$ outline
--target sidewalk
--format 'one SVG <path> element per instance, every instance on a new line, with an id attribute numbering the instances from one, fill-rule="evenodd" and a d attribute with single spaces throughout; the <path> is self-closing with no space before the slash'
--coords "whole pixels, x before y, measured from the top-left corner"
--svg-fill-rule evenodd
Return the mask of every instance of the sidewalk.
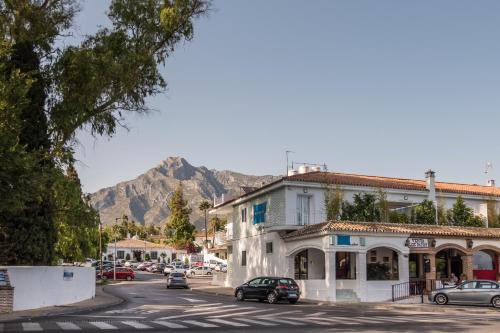
<path id="1" fill-rule="evenodd" d="M 120 304 L 125 300 L 107 293 L 103 290 L 104 286 L 96 286 L 96 294 L 95 298 L 67 305 L 47 307 L 38 309 L 18 311 L 7 314 L 0 314 L 0 323 L 21 320 L 29 320 L 34 318 L 52 316 L 72 314 L 78 312 L 98 310 Z"/>
<path id="2" fill-rule="evenodd" d="M 301 302 L 313 305 L 340 307 L 349 308 L 347 307 L 352 307 L 356 309 L 363 307 L 367 310 L 379 310 L 396 311 L 417 313 L 436 313 L 459 314 L 465 312 L 469 314 L 482 314 L 480 315 L 496 314 L 500 315 L 500 311 L 491 307 L 483 306 L 468 306 L 452 305 L 440 306 L 435 304 L 427 303 L 410 304 L 387 302 L 365 302 L 361 303 L 345 302 L 339 302 L 335 303 L 327 302 L 320 302 L 312 300 L 301 299 Z M 218 295 L 221 295 L 234 297 L 234 290 L 233 288 L 210 285 L 210 284 L 193 286 L 190 290 Z"/>

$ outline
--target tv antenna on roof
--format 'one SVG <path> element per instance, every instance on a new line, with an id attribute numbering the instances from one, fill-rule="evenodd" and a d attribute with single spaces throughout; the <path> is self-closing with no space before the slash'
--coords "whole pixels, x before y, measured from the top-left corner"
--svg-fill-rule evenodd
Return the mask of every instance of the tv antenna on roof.
<path id="1" fill-rule="evenodd" d="M 288 176 L 289 164 L 289 154 L 291 153 L 295 153 L 295 152 L 290 150 L 286 150 L 286 169 L 285 176 Z"/>
<path id="2" fill-rule="evenodd" d="M 490 172 L 493 167 L 492 163 L 491 162 L 487 162 L 486 164 L 484 173 L 487 174 Z"/>

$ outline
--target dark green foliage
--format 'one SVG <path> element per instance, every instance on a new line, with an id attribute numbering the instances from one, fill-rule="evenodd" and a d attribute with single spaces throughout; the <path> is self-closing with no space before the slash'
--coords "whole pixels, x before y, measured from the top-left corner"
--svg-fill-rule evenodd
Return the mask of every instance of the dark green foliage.
<path id="1" fill-rule="evenodd" d="M 341 218 L 341 213 L 343 198 L 343 191 L 339 188 L 334 188 L 331 186 L 327 186 L 324 191 L 324 203 L 327 219 L 329 221 L 333 221 L 337 220 Z"/>
<path id="2" fill-rule="evenodd" d="M 472 208 L 468 207 L 461 196 L 458 196 L 457 200 L 451 209 L 447 213 L 447 220 L 449 225 L 460 226 L 484 226 L 484 222 L 482 217 L 474 215 Z"/>
<path id="3" fill-rule="evenodd" d="M 372 194 L 365 193 L 363 194 L 355 194 L 353 200 L 352 204 L 346 201 L 342 202 L 342 213 L 341 220 L 373 222 L 374 221 L 380 221 L 380 210 L 377 204 L 377 200 L 376 196 Z"/>
<path id="4" fill-rule="evenodd" d="M 168 203 L 171 214 L 165 228 L 165 234 L 167 237 L 170 244 L 176 248 L 180 248 L 185 249 L 192 245 L 195 238 L 194 234 L 196 229 L 194 225 L 190 223 L 189 216 L 191 212 L 187 202 L 184 198 L 183 193 L 182 184 L 179 184 L 178 188 L 174 192 Z"/>
<path id="5" fill-rule="evenodd" d="M 419 224 L 436 224 L 436 209 L 432 201 L 425 200 L 420 203 L 414 207 L 414 211 L 412 215 L 413 218 L 412 223 Z"/>
<path id="6" fill-rule="evenodd" d="M 147 112 L 146 99 L 164 90 L 166 83 L 158 70 L 180 41 L 193 38 L 193 19 L 208 11 L 209 3 L 203 0 L 141 0 L 112 0 L 108 13 L 112 25 L 89 36 L 79 45 L 72 45 L 64 40 L 79 8 L 76 0 L 17 0 L 0 2 L 0 264 L 50 264 L 56 259 L 72 260 L 96 255 L 96 240 L 98 217 L 81 191 L 78 178 L 73 166 L 73 148 L 76 130 L 88 127 L 94 135 L 112 135 L 123 120 L 124 112 Z M 144 232 L 150 234 L 157 231 L 151 229 Z M 111 236 L 107 233 L 103 233 L 106 240 Z M 67 166 L 67 176 L 63 173 Z"/>
<path id="7" fill-rule="evenodd" d="M 380 263 L 371 263 L 367 264 L 367 280 L 388 280 L 390 276 L 390 268 L 388 264 Z"/>
<path id="8" fill-rule="evenodd" d="M 406 224 L 410 222 L 409 218 L 407 214 L 401 213 L 395 211 L 391 211 L 389 214 L 389 222 L 392 223 Z"/>

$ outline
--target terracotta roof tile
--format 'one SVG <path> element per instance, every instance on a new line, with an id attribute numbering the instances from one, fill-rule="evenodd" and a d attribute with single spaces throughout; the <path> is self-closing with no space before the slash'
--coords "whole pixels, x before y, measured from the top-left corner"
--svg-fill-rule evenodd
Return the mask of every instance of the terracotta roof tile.
<path id="1" fill-rule="evenodd" d="M 142 240 L 138 239 L 124 239 L 126 240 L 117 241 L 116 245 L 118 249 L 119 248 L 130 248 L 143 249 L 146 247 L 147 249 L 156 248 L 160 249 L 171 248 L 170 246 L 164 244 L 160 244 Z M 107 247 L 114 248 L 114 242 L 110 242 Z"/>
<path id="2" fill-rule="evenodd" d="M 344 185 L 374 187 L 400 189 L 409 190 L 417 190 L 426 191 L 426 180 L 421 180 L 373 176 L 340 173 L 322 172 L 309 172 L 311 173 L 300 174 L 287 177 L 285 179 L 291 181 L 313 182 L 320 183 L 324 183 L 336 185 Z M 442 192 L 478 195 L 489 195 L 500 196 L 500 188 L 496 187 L 478 185 L 474 184 L 467 184 L 440 182 L 436 182 L 436 192 Z"/>
<path id="3" fill-rule="evenodd" d="M 452 236 L 470 238 L 493 238 L 500 239 L 500 228 L 465 227 L 451 226 L 424 225 L 410 224 L 402 224 L 367 222 L 333 221 L 308 226 L 285 235 L 281 238 L 288 239 L 305 236 L 327 234 L 331 232 L 354 232 L 377 233 L 397 233 L 408 234 L 418 236 L 442 236 L 447 237 Z"/>

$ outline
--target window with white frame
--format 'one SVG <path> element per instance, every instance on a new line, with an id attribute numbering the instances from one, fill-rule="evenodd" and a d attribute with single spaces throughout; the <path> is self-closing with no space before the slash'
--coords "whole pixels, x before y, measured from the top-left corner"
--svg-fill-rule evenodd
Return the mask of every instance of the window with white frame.
<path id="1" fill-rule="evenodd" d="M 310 224 L 310 196 L 306 195 L 298 195 L 297 198 L 297 219 L 296 221 L 298 225 L 306 225 Z"/>

